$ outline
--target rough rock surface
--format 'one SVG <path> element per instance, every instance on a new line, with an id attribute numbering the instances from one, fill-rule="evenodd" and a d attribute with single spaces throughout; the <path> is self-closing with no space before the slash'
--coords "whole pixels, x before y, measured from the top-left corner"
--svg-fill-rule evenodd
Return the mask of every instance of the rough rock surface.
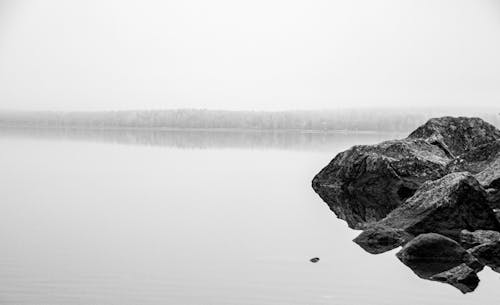
<path id="1" fill-rule="evenodd" d="M 346 220 L 349 226 L 356 229 L 365 228 L 367 224 L 381 219 L 411 196 L 424 182 L 437 179 L 451 172 L 467 170 L 475 174 L 485 169 L 500 150 L 500 130 L 478 118 L 460 118 L 444 117 L 430 120 L 410 134 L 406 139 L 389 141 L 374 145 L 359 145 L 340 153 L 322 170 L 314 178 L 312 182 L 313 188 L 339 218 Z"/>
<path id="2" fill-rule="evenodd" d="M 488 266 L 497 272 L 500 272 L 500 240 L 495 242 L 482 244 L 468 250 L 469 252 L 483 264 Z"/>
<path id="3" fill-rule="evenodd" d="M 457 242 L 454 240 L 445 236 L 435 233 L 426 233 L 418 236 L 406 244 L 396 255 L 403 263 L 410 264 L 413 262 L 418 263 L 423 261 L 427 261 L 447 263 L 452 267 L 465 263 L 466 264 L 475 270 L 481 270 L 482 266 L 470 253 Z M 439 272 L 449 270 L 448 266 Z"/>
<path id="4" fill-rule="evenodd" d="M 496 214 L 498 219 L 500 220 L 500 190 L 498 189 L 489 189 L 487 190 L 488 196 L 488 204 L 492 207 Z"/>
<path id="5" fill-rule="evenodd" d="M 500 273 L 500 130 L 478 118 L 444 117 L 430 120 L 404 139 L 384 142 L 376 145 L 359 145 L 340 153 L 313 178 L 312 187 L 339 218 L 346 220 L 350 228 L 365 229 L 354 241 L 369 253 L 376 254 L 403 246 L 396 256 L 422 278 L 451 284 L 465 293 L 472 291 L 477 287 L 479 280 L 476 274 L 486 264 Z"/>
<path id="6" fill-rule="evenodd" d="M 500 232 L 496 231 L 486 230 L 477 230 L 473 232 L 466 230 L 462 230 L 460 233 L 459 243 L 463 246 L 467 248 L 471 248 L 479 245 L 493 242 L 500 241 Z"/>
<path id="7" fill-rule="evenodd" d="M 486 143 L 473 148 L 465 152 L 454 159 L 448 164 L 448 172 L 467 171 L 476 174 L 486 169 L 490 165 L 498 158 L 500 157 L 500 139 L 492 142 Z"/>
<path id="8" fill-rule="evenodd" d="M 451 269 L 432 276 L 428 279 L 432 280 L 450 284 L 458 289 L 463 293 L 468 293 L 474 291 L 477 287 L 480 281 L 478 277 L 476 272 L 471 268 L 465 264 L 461 264 Z"/>
<path id="9" fill-rule="evenodd" d="M 464 172 L 450 174 L 440 179 L 424 183 L 418 191 L 402 205 L 390 213 L 376 224 L 386 227 L 403 230 L 414 236 L 424 233 L 435 232 L 459 240 L 460 233 L 464 228 L 471 231 L 478 230 L 500 230 L 500 225 L 493 211 L 486 201 L 486 194 L 477 181 L 471 174 Z"/>
<path id="10" fill-rule="evenodd" d="M 450 159 L 439 147 L 430 144 L 423 140 L 416 139 L 414 140 L 404 140 L 388 141 L 374 146 L 356 146 L 341 153 L 313 179 L 312 186 L 322 199 L 326 202 L 339 218 L 346 220 L 351 228 L 362 228 L 364 223 L 376 221 L 382 218 L 413 194 L 424 181 L 437 179 L 446 173 L 446 166 Z"/>
<path id="11" fill-rule="evenodd" d="M 409 267 L 421 278 L 448 283 L 458 288 L 464 293 L 473 291 L 477 286 L 479 280 L 476 273 L 483 269 L 483 265 L 477 260 L 460 245 L 456 241 L 436 233 L 428 233 L 420 235 L 406 244 L 396 255 L 403 263 Z"/>
<path id="12" fill-rule="evenodd" d="M 457 117 L 443 117 L 431 119 L 411 133 L 408 138 L 414 138 L 425 139 L 430 143 L 440 146 L 444 150 L 452 157 L 458 156 L 474 148 L 494 141 L 500 139 L 500 131 L 494 126 L 486 122 L 479 118 Z"/>
<path id="13" fill-rule="evenodd" d="M 495 160 L 488 165 L 484 170 L 475 175 L 477 179 L 485 188 L 489 189 L 493 188 L 494 189 L 500 189 L 500 156 L 498 156 Z"/>
<path id="14" fill-rule="evenodd" d="M 490 162 L 483 170 L 475 175 L 475 176 L 482 186 L 486 188 L 488 193 L 488 202 L 492 208 L 500 208 L 500 152 L 494 160 Z"/>

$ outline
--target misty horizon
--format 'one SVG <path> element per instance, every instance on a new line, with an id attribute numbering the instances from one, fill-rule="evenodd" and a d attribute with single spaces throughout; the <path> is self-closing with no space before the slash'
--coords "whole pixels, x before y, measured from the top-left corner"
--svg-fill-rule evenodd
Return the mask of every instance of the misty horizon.
<path id="1" fill-rule="evenodd" d="M 83 108 L 74 110 L 68 109 L 45 109 L 41 108 L 27 109 L 23 109 L 14 107 L 10 108 L 6 107 L 0 108 L 0 112 L 8 113 L 9 112 L 16 112 L 25 113 L 34 112 L 45 113 L 49 112 L 68 113 L 101 113 L 106 112 L 153 111 L 177 111 L 181 110 L 198 111 L 242 112 L 257 112 L 264 113 L 287 112 L 305 112 L 326 111 L 330 112 L 341 111 L 368 111 L 372 110 L 383 111 L 385 110 L 410 112 L 415 111 L 422 113 L 431 112 L 438 112 L 451 115 L 458 115 L 470 113 L 495 112 L 500 111 L 500 106 L 495 105 L 489 106 L 460 106 L 456 107 L 440 106 L 421 106 L 417 105 L 407 106 L 378 106 L 354 107 L 348 106 L 344 106 L 309 108 L 301 108 L 279 109 L 267 110 L 247 108 L 238 109 L 224 108 L 194 107 L 184 107 L 134 108 L 116 109 L 110 108 L 95 110 L 88 108 Z"/>
<path id="2" fill-rule="evenodd" d="M 0 245 L 0 305 L 377 305 L 423 304 L 430 305 L 498 305 L 500 293 L 500 0 L 83 0 L 0 0 Z"/>
<path id="3" fill-rule="evenodd" d="M 419 1 L 415 0 L 301 1 L 261 0 L 244 3 L 221 0 L 207 2 L 199 0 L 180 1 L 142 1 L 94 0 L 78 2 L 59 0 L 32 0 L 12 1 L 4 0 L 0 5 L 0 108 L 23 110 L 86 111 L 195 108 L 239 110 L 271 110 L 390 107 L 462 107 L 467 106 L 490 107 L 500 104 L 500 57 L 500 6 L 496 0 L 464 0 Z"/>
<path id="4" fill-rule="evenodd" d="M 160 129 L 182 129 L 277 130 L 320 131 L 372 131 L 395 132 L 407 132 L 424 123 L 431 118 L 445 116 L 475 116 L 480 117 L 494 125 L 500 126 L 500 116 L 496 109 L 456 109 L 452 111 L 445 109 L 422 109 L 381 108 L 377 109 L 347 109 L 325 110 L 279 111 L 244 111 L 193 109 L 161 110 L 72 112 L 40 111 L 10 111 L 0 112 L 0 127 L 63 128 L 96 128 L 121 129 L 125 128 Z"/>

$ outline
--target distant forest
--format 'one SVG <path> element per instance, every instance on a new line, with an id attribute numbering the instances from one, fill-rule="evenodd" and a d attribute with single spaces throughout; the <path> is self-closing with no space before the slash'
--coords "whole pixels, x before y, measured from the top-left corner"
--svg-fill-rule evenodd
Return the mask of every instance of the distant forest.
<path id="1" fill-rule="evenodd" d="M 436 110 L 378 109 L 358 109 L 291 111 L 264 112 L 258 111 L 227 111 L 184 109 L 174 110 L 122 111 L 88 112 L 28 112 L 6 111 L 0 112 L 0 126 L 44 128 L 98 128 L 103 129 L 126 128 L 182 129 L 233 129 L 256 130 L 293 130 L 328 131 L 409 131 L 433 117 L 447 115 L 455 115 L 478 116 L 495 125 L 500 127 L 500 116 L 497 109 L 470 110 L 466 109 L 448 111 L 444 109 Z"/>

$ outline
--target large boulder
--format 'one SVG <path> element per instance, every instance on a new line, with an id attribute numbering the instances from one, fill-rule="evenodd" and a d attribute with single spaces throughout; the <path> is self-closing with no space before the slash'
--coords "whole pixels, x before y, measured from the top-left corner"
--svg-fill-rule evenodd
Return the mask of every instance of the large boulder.
<path id="1" fill-rule="evenodd" d="M 377 224 L 384 226 L 403 230 L 415 236 L 424 233 L 435 232 L 459 240 L 461 230 L 466 229 L 470 231 L 481 230 L 489 230 L 500 231 L 500 225 L 495 214 L 487 202 L 487 194 L 474 177 L 470 173 L 461 172 L 449 174 L 437 180 L 424 183 L 418 191 L 402 205 L 390 213 Z"/>
<path id="2" fill-rule="evenodd" d="M 486 122 L 479 118 L 457 117 L 443 117 L 431 119 L 411 133 L 408 138 L 414 138 L 425 139 L 429 142 L 439 146 L 448 153 L 452 157 L 458 156 L 478 146 L 495 141 L 500 139 L 500 131 L 494 126 Z"/>
<path id="3" fill-rule="evenodd" d="M 339 218 L 346 220 L 350 227 L 358 229 L 366 228 L 368 224 L 384 218 L 387 214 L 399 206 L 407 199 L 426 181 L 438 179 L 451 172 L 462 171 L 470 171 L 474 174 L 481 172 L 489 165 L 500 150 L 500 130 L 478 118 L 463 118 L 444 117 L 430 120 L 410 134 L 406 139 L 389 141 L 374 145 L 359 145 L 340 153 L 323 169 L 315 176 L 312 182 L 313 188 Z"/>
<path id="4" fill-rule="evenodd" d="M 395 248 L 403 244 L 414 236 L 425 233 L 438 233 L 460 241 L 464 241 L 466 245 L 475 246 L 474 242 L 480 239 L 481 230 L 500 231 L 500 224 L 493 210 L 487 202 L 487 194 L 477 181 L 470 173 L 462 172 L 447 175 L 437 180 L 424 183 L 418 191 L 402 205 L 391 212 L 383 219 L 373 224 L 358 236 L 354 241 L 367 251 L 374 254 L 381 253 Z M 467 234 L 465 230 L 479 232 Z M 485 238 L 486 232 L 481 235 Z"/>
<path id="5" fill-rule="evenodd" d="M 433 232 L 442 234 L 458 240 L 463 229 L 471 231 L 480 230 L 489 230 L 500 231 L 500 225 L 493 211 L 487 203 L 487 194 L 476 179 L 470 173 L 460 172 L 447 175 L 440 179 L 424 183 L 417 192 L 402 205 L 393 211 L 380 221 L 380 225 L 404 230 L 409 233 L 416 236 L 423 233 Z"/>
<path id="6" fill-rule="evenodd" d="M 313 188 L 339 218 L 346 220 L 350 228 L 363 228 L 365 223 L 376 221 L 384 217 L 414 193 L 423 182 L 436 179 L 446 174 L 446 165 L 450 160 L 443 150 L 420 139 L 414 140 L 400 140 L 383 142 L 377 145 L 365 146 L 356 146 L 339 154 L 319 173 L 314 178 L 312 184 Z"/>
<path id="7" fill-rule="evenodd" d="M 477 287 L 479 280 L 476 273 L 486 265 L 500 272 L 500 130 L 478 118 L 459 118 L 445 117 L 431 120 L 410 134 L 406 139 L 390 141 L 371 146 L 361 145 L 340 153 L 319 173 L 314 178 L 312 184 L 314 189 L 338 217 L 347 221 L 350 227 L 365 230 L 353 240 L 369 253 L 377 254 L 402 246 L 402 250 L 397 253 L 398 258 L 422 278 L 448 283 L 465 293 L 473 291 Z"/>
<path id="8" fill-rule="evenodd" d="M 433 233 L 429 233 L 420 235 L 409 242 L 395 255 L 418 276 L 425 279 L 448 283 L 459 289 L 464 293 L 473 291 L 477 286 L 479 280 L 476 273 L 483 269 L 483 265 L 454 240 L 439 234 Z"/>

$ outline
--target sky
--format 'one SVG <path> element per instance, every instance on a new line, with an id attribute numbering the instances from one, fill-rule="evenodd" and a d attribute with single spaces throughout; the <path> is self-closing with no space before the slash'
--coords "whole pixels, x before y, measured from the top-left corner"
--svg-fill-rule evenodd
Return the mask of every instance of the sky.
<path id="1" fill-rule="evenodd" d="M 246 1 L 224 0 L 91 0 L 79 1 L 57 0 L 0 0 L 0 109 L 27 110 L 108 110 L 194 108 L 244 110 L 270 110 L 381 107 L 486 107 L 500 105 L 500 0 L 304 0 L 258 0 Z"/>

